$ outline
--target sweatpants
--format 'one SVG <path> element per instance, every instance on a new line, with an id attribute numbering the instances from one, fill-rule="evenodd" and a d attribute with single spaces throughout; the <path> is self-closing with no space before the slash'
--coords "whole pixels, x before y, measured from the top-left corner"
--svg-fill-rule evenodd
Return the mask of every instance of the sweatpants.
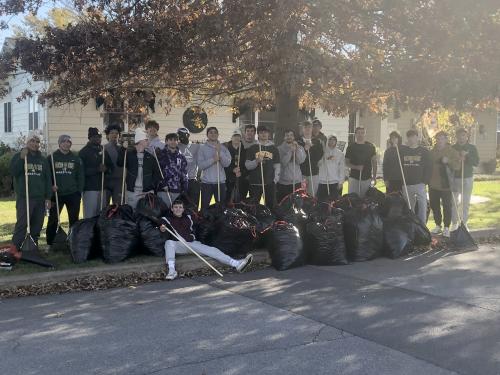
<path id="1" fill-rule="evenodd" d="M 16 222 L 12 239 L 12 242 L 19 250 L 26 236 L 27 230 L 27 221 L 26 198 L 16 198 Z M 45 199 L 29 199 L 30 223 L 30 233 L 36 244 L 38 241 L 44 220 L 45 208 Z"/>
<path id="2" fill-rule="evenodd" d="M 89 218 L 94 217 L 99 215 L 101 211 L 101 191 L 83 191 L 83 214 L 84 218 Z M 105 208 L 106 204 L 106 191 L 104 191 L 104 195 L 103 208 Z"/>
<path id="3" fill-rule="evenodd" d="M 299 182 L 300 183 L 290 184 L 282 184 L 280 183 L 276 184 L 276 199 L 278 203 L 286 196 L 290 194 L 301 187 L 301 183 Z"/>
<path id="4" fill-rule="evenodd" d="M 433 213 L 434 220 L 436 225 L 440 227 L 443 222 L 444 227 L 449 227 L 451 222 L 452 196 L 451 190 L 445 191 L 437 190 L 430 188 L 429 191 L 429 196 L 430 206 Z M 443 209 L 441 213 L 441 204 Z"/>
<path id="5" fill-rule="evenodd" d="M 265 206 L 272 210 L 274 206 L 275 202 L 275 183 L 264 185 L 265 193 Z M 262 185 L 255 185 L 251 184 L 249 190 L 249 194 L 251 199 L 255 201 L 256 203 L 260 203 L 260 201 L 263 195 Z"/>
<path id="6" fill-rule="evenodd" d="M 192 242 L 188 242 L 189 246 L 199 254 L 212 258 L 223 264 L 227 265 L 234 266 L 236 261 L 235 260 L 218 249 L 217 248 L 205 245 L 198 241 L 194 241 Z M 179 241 L 167 240 L 165 243 L 165 251 L 166 263 L 175 261 L 175 255 L 192 254 L 192 253 L 184 244 Z"/>
<path id="7" fill-rule="evenodd" d="M 200 199 L 200 183 L 198 180 L 194 179 L 189 179 L 188 182 L 188 186 L 187 195 L 191 201 L 191 203 L 195 205 L 197 209 L 199 209 Z"/>
<path id="8" fill-rule="evenodd" d="M 426 191 L 425 184 L 421 184 L 411 185 L 407 185 L 407 188 L 410 202 L 412 211 L 416 214 L 424 225 L 427 221 L 427 195 Z M 418 204 L 418 212 L 415 212 L 416 204 Z M 404 187 L 403 188 L 404 194 L 406 194 Z"/>
<path id="9" fill-rule="evenodd" d="M 470 203 L 473 187 L 473 176 L 468 178 L 464 178 L 463 195 L 461 194 L 462 186 L 461 178 L 454 178 L 453 184 L 453 188 L 455 198 L 457 202 L 458 209 L 460 211 L 460 215 L 465 225 L 468 220 Z M 458 224 L 460 219 L 456 208 L 454 204 L 452 204 L 452 224 Z M 463 200 L 463 211 L 462 208 L 462 198 Z"/>
<path id="10" fill-rule="evenodd" d="M 177 193 L 161 191 L 157 193 L 158 197 L 163 200 L 163 201 L 170 209 L 171 205 L 180 194 L 181 193 Z"/>
<path id="11" fill-rule="evenodd" d="M 303 175 L 303 178 L 306 182 L 307 193 L 311 196 L 316 197 L 317 195 L 318 188 L 319 184 L 319 175 L 313 175 L 312 177 Z"/>
<path id="12" fill-rule="evenodd" d="M 348 182 L 348 192 L 349 194 L 354 193 L 358 194 L 359 196 L 363 198 L 370 187 L 371 185 L 371 180 L 369 179 L 365 180 L 361 180 L 361 181 L 355 178 L 351 177 L 349 177 Z"/>
<path id="13" fill-rule="evenodd" d="M 108 189 L 107 187 L 106 193 L 107 191 L 106 203 L 107 201 L 108 205 L 111 200 L 114 205 L 120 205 L 121 203 L 122 180 L 121 178 L 111 178 L 107 184 Z"/>
<path id="14" fill-rule="evenodd" d="M 212 197 L 214 197 L 216 202 L 219 202 L 218 191 L 218 187 L 217 183 L 213 184 L 201 183 L 201 210 L 203 211 L 207 209 L 210 205 Z M 226 202 L 226 187 L 225 183 L 220 183 L 220 202 Z"/>
<path id="15" fill-rule="evenodd" d="M 319 202 L 330 202 L 338 199 L 342 194 L 342 193 L 339 189 L 339 187 L 338 183 L 330 184 L 323 184 L 319 183 L 317 198 Z M 330 192 L 330 194 L 328 194 L 328 193 L 328 188 Z"/>
<path id="16" fill-rule="evenodd" d="M 75 192 L 76 193 L 65 195 L 58 195 L 59 209 L 59 214 L 63 209 L 65 205 L 68 213 L 69 225 L 70 227 L 78 220 L 80 211 L 81 193 Z M 46 230 L 46 239 L 48 245 L 52 245 L 54 238 L 56 234 L 58 225 L 57 217 L 57 208 L 55 200 L 55 197 L 53 197 Z"/>

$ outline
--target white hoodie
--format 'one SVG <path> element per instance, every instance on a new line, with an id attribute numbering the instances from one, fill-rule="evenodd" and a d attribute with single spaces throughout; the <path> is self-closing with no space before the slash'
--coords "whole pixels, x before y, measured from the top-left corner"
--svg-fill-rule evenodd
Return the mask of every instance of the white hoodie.
<path id="1" fill-rule="evenodd" d="M 319 184 L 328 184 L 343 183 L 345 179 L 345 156 L 337 147 L 333 148 L 333 149 L 325 145 L 324 150 L 324 154 L 323 158 L 319 161 L 318 165 L 319 169 Z"/>

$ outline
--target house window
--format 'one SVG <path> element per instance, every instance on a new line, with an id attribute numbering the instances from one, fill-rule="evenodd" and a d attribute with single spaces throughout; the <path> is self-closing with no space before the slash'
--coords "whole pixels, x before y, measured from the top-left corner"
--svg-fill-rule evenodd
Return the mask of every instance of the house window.
<path id="1" fill-rule="evenodd" d="M 12 131 L 12 117 L 11 106 L 11 102 L 6 102 L 8 103 L 4 103 L 4 132 L 7 133 L 11 133 Z"/>
<path id="2" fill-rule="evenodd" d="M 29 99 L 29 130 L 35 130 L 39 128 L 38 123 L 39 125 L 39 109 L 38 98 L 39 97 L 35 96 Z"/>

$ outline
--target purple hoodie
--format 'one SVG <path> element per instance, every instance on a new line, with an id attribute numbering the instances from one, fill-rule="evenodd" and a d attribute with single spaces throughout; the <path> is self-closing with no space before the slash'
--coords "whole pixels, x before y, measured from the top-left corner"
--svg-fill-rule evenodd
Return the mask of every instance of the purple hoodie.
<path id="1" fill-rule="evenodd" d="M 184 155 L 181 154 L 178 148 L 172 153 L 167 146 L 164 149 L 159 151 L 158 158 L 164 178 L 160 183 L 160 188 L 168 187 L 168 190 L 173 193 L 181 193 L 187 190 L 188 181 L 187 166 L 187 161 Z"/>

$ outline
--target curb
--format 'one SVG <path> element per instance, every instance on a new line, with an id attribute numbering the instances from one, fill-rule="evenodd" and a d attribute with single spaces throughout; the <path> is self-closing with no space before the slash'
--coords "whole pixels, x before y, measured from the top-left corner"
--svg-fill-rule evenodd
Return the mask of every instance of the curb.
<path id="1" fill-rule="evenodd" d="M 476 240 L 483 240 L 488 239 L 492 237 L 495 237 L 500 236 L 500 228 L 487 228 L 483 229 L 471 230 L 470 233 L 473 239 Z"/>
<path id="2" fill-rule="evenodd" d="M 155 258 L 150 261 L 138 264 L 120 264 L 92 267 L 81 269 L 74 269 L 57 271 L 34 273 L 24 275 L 0 277 L 0 288 L 14 288 L 29 285 L 37 285 L 41 284 L 62 282 L 76 279 L 77 278 L 104 275 L 127 275 L 137 273 L 164 271 L 166 266 L 163 258 Z M 200 270 L 207 270 L 210 268 L 193 255 L 187 255 L 177 258 L 176 263 L 176 269 L 181 273 L 192 272 Z M 254 256 L 253 263 L 263 263 L 268 262 L 268 253 L 264 249 L 252 252 Z M 214 266 L 220 268 L 220 263 L 214 260 L 204 257 L 208 262 Z"/>

